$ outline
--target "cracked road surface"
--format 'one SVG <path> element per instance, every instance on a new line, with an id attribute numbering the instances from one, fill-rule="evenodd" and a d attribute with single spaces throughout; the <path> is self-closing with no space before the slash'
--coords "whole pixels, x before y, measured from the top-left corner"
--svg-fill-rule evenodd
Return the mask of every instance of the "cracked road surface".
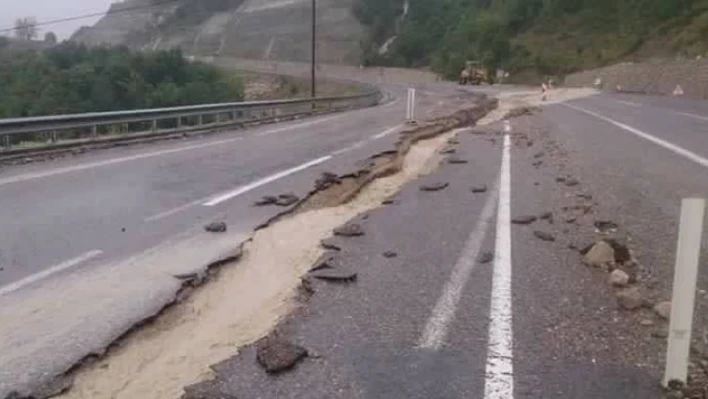
<path id="1" fill-rule="evenodd" d="M 708 110 L 700 103 L 645 97 L 600 95 L 545 107 L 541 112 L 512 119 L 512 135 L 505 140 L 501 123 L 460 132 L 456 155 L 469 163 L 444 163 L 436 172 L 406 185 L 395 203 L 360 216 L 365 236 L 338 240 L 343 248 L 337 261 L 359 274 L 355 284 L 340 286 L 317 281 L 313 298 L 277 329 L 315 354 L 289 373 L 272 378 L 256 367 L 254 349 L 248 346 L 235 357 L 215 366 L 215 379 L 195 386 L 192 390 L 257 398 L 318 397 L 367 398 L 431 397 L 528 398 L 656 398 L 663 344 L 651 335 L 663 322 L 645 328 L 639 322 L 653 318 L 649 311 L 630 313 L 619 311 L 603 271 L 587 269 L 569 245 L 591 243 L 594 218 L 610 217 L 631 232 L 653 282 L 650 295 L 664 298 L 669 287 L 678 200 L 689 193 L 706 195 L 702 160 L 708 153 L 700 132 L 706 132 Z M 172 276 L 198 271 L 248 237 L 253 229 L 283 209 L 251 207 L 262 196 L 292 192 L 303 197 L 321 172 L 347 173 L 368 156 L 391 148 L 403 126 L 405 86 L 385 87 L 397 98 L 381 107 L 148 146 L 101 151 L 73 158 L 4 169 L 0 175 L 0 321 L 0 398 L 14 390 L 31 391 L 90 353 L 98 353 L 130 327 L 172 302 L 182 283 Z M 420 85 L 420 114 L 438 114 L 462 94 L 451 84 Z M 579 189 L 590 191 L 598 202 L 593 211 L 566 225 L 562 207 Z M 511 216 L 550 212 L 557 215 L 553 224 L 544 219 L 529 227 L 510 225 Z M 229 232 L 219 236 L 202 232 L 203 224 L 224 220 Z M 582 185 L 571 189 L 555 181 L 559 173 L 573 173 Z M 421 183 L 450 183 L 440 191 L 422 192 Z M 554 242 L 538 240 L 536 230 L 552 235 Z M 493 262 L 480 263 L 483 254 L 493 253 Z M 557 145 L 571 155 L 554 157 Z M 396 257 L 383 257 L 385 251 L 396 251 Z M 486 192 L 472 192 L 483 184 Z"/>

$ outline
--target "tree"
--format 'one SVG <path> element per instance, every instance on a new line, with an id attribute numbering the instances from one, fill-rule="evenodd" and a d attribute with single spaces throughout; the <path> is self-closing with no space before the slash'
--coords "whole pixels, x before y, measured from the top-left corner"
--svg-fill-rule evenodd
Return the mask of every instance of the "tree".
<path id="1" fill-rule="evenodd" d="M 16 19 L 15 24 L 15 35 L 19 38 L 26 40 L 31 40 L 35 38 L 38 33 L 37 22 L 36 18 L 32 17 L 25 17 Z"/>
<path id="2" fill-rule="evenodd" d="M 44 37 L 44 41 L 49 44 L 53 44 L 52 45 L 57 43 L 57 38 L 54 32 L 47 32 Z"/>

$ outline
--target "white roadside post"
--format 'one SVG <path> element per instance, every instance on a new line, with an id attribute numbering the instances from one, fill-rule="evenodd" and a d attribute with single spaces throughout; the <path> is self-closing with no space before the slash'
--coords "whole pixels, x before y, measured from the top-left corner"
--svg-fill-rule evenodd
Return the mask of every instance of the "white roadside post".
<path id="1" fill-rule="evenodd" d="M 406 121 L 409 123 L 415 123 L 416 111 L 415 113 L 416 101 L 416 92 L 415 88 L 409 88 L 408 91 L 407 100 Z"/>
<path id="2" fill-rule="evenodd" d="M 696 285 L 705 209 L 705 199 L 692 198 L 683 200 L 682 203 L 673 288 L 665 374 L 662 383 L 667 388 L 670 381 L 676 380 L 686 384 L 691 338 Z"/>

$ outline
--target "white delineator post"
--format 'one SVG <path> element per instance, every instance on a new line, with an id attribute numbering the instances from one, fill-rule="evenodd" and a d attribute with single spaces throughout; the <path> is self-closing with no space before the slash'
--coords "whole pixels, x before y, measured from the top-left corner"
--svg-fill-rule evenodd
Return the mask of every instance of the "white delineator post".
<path id="1" fill-rule="evenodd" d="M 408 88 L 407 104 L 406 119 L 409 122 L 414 122 L 416 115 L 415 111 L 416 101 L 416 92 L 415 88 Z"/>
<path id="2" fill-rule="evenodd" d="M 692 198 L 683 200 L 681 211 L 673 290 L 665 374 L 662 383 L 666 388 L 670 381 L 675 380 L 686 383 L 690 348 L 697 276 L 701 244 L 705 207 L 705 199 Z"/>

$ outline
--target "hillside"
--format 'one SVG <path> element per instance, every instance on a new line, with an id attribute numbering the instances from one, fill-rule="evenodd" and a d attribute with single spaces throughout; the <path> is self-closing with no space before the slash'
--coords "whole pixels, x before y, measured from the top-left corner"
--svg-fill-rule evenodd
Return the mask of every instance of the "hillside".
<path id="1" fill-rule="evenodd" d="M 135 49 L 155 50 L 179 47 L 187 54 L 207 56 L 218 55 L 244 58 L 298 61 L 307 61 L 310 57 L 311 1 L 307 0 L 125 0 L 112 6 L 110 12 L 92 27 L 81 28 L 71 40 L 91 45 L 110 44 L 123 44 Z M 319 61 L 330 63 L 358 63 L 361 56 L 360 40 L 364 35 L 364 28 L 352 14 L 352 0 L 318 0 L 319 50 Z"/>
<path id="2" fill-rule="evenodd" d="M 456 76 L 466 59 L 480 59 L 489 67 L 545 75 L 562 75 L 573 71 L 607 65 L 621 61 L 658 57 L 694 57 L 708 53 L 708 0 L 410 0 L 410 11 L 398 28 L 397 22 L 403 6 L 403 0 L 358 0 L 357 9 L 365 11 L 357 14 L 371 33 L 364 52 L 368 63 L 414 66 L 430 65 L 449 77 Z M 398 36 L 389 51 L 382 56 L 377 49 L 392 35 Z"/>

